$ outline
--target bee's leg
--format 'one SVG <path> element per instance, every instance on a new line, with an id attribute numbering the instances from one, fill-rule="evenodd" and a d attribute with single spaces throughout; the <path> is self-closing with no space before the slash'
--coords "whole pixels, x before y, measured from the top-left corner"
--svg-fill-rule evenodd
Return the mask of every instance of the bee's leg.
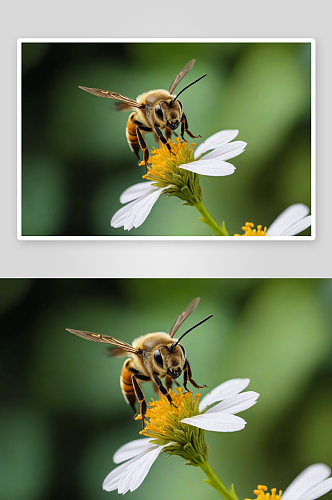
<path id="1" fill-rule="evenodd" d="M 172 381 L 173 381 L 171 377 L 166 374 L 165 380 L 165 384 L 168 392 L 172 387 Z"/>
<path id="2" fill-rule="evenodd" d="M 162 394 L 162 395 L 166 396 L 171 405 L 177 408 L 174 404 L 171 397 L 168 392 L 166 388 L 163 385 L 161 381 L 157 375 L 153 372 L 153 376 L 154 380 L 158 387 L 158 388 Z"/>
<path id="3" fill-rule="evenodd" d="M 165 133 L 167 140 L 171 138 L 171 136 L 172 132 L 174 136 L 177 137 L 178 137 L 178 134 L 174 131 L 176 130 L 172 130 L 167 127 L 165 127 Z"/>
<path id="4" fill-rule="evenodd" d="M 180 387 L 180 383 L 175 379 L 173 379 L 167 375 L 166 375 L 165 379 L 165 383 L 167 390 L 172 389 L 172 386 L 173 382 L 178 387 Z"/>
<path id="5" fill-rule="evenodd" d="M 190 132 L 188 128 L 188 123 L 185 115 L 183 112 L 181 120 L 181 136 L 183 140 L 183 141 L 187 141 L 184 138 L 184 133 L 186 132 L 191 138 L 195 138 L 202 137 L 201 135 L 195 136 Z"/>
<path id="6" fill-rule="evenodd" d="M 142 149 L 143 155 L 143 160 L 145 164 L 145 173 L 147 173 L 147 165 L 149 158 L 149 152 L 146 141 L 145 140 L 141 132 L 139 127 L 137 125 L 136 130 L 137 136 L 140 147 Z"/>
<path id="7" fill-rule="evenodd" d="M 172 130 L 167 127 L 165 127 L 165 133 L 167 141 L 171 138 Z"/>
<path id="8" fill-rule="evenodd" d="M 163 145 L 167 145 L 166 146 L 170 152 L 172 154 L 176 156 L 171 149 L 171 147 L 168 142 L 166 138 L 163 135 L 160 129 L 154 123 L 154 127 L 159 139 Z M 167 129 L 166 130 L 167 132 Z"/>
<path id="9" fill-rule="evenodd" d="M 142 419 L 142 427 L 144 430 L 144 420 L 147 409 L 147 404 L 143 393 L 135 377 L 135 375 L 131 376 L 135 393 L 136 397 L 140 404 L 140 412 Z"/>
<path id="10" fill-rule="evenodd" d="M 183 384 L 184 386 L 186 391 L 190 392 L 187 387 L 188 380 L 195 388 L 200 388 L 207 387 L 206 385 L 200 386 L 192 379 L 192 374 L 188 360 L 186 360 L 185 363 L 183 371 L 184 371 L 184 380 Z"/>

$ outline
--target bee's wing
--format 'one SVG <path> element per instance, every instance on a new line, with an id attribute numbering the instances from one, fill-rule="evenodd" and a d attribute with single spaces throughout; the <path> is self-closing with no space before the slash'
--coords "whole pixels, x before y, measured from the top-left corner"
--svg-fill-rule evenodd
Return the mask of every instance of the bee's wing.
<path id="1" fill-rule="evenodd" d="M 68 331 L 76 335 L 88 340 L 93 341 L 104 343 L 111 344 L 124 351 L 130 352 L 136 354 L 140 354 L 140 350 L 127 343 L 115 338 L 110 336 L 102 335 L 90 332 L 71 329 L 65 329 Z"/>
<path id="2" fill-rule="evenodd" d="M 194 299 L 187 307 L 179 316 L 173 325 L 170 331 L 170 336 L 173 337 L 178 329 L 184 321 L 197 306 L 200 300 L 200 296 L 199 298 Z"/>
<path id="3" fill-rule="evenodd" d="M 79 86 L 79 88 L 97 96 L 107 98 L 109 98 L 121 101 L 132 107 L 141 108 L 142 106 L 143 105 L 134 100 L 118 93 L 99 89 L 83 87 L 84 86 Z"/>
<path id="4" fill-rule="evenodd" d="M 187 64 L 180 72 L 175 78 L 172 83 L 169 89 L 170 94 L 172 94 L 173 91 L 178 84 L 182 79 L 192 68 L 195 63 L 196 60 L 194 59 L 193 59 L 187 63 Z"/>

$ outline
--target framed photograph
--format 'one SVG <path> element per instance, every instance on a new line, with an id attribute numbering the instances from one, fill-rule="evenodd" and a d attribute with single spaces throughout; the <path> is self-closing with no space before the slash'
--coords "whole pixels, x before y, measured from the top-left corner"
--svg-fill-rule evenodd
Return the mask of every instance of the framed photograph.
<path id="1" fill-rule="evenodd" d="M 241 236 L 268 241 L 272 239 L 311 240 L 315 238 L 315 40 L 304 39 L 18 39 L 18 201 L 17 238 L 23 240 L 39 239 L 74 240 L 201 239 L 218 241 L 219 237 L 242 240 Z"/>

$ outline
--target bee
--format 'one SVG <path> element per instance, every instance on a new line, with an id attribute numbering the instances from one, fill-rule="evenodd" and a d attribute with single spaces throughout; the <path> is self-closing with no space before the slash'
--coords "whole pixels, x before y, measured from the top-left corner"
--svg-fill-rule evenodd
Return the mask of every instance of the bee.
<path id="1" fill-rule="evenodd" d="M 147 404 L 139 382 L 149 381 L 153 383 L 156 392 L 166 397 L 171 405 L 175 406 L 168 391 L 172 386 L 172 381 L 177 379 L 183 372 L 184 376 L 183 384 L 186 392 L 188 381 L 196 388 L 208 387 L 206 385 L 200 386 L 193 380 L 190 366 L 186 356 L 184 347 L 179 343 L 182 338 L 195 328 L 209 319 L 212 315 L 208 316 L 185 332 L 178 340 L 173 338 L 178 329 L 198 304 L 201 299 L 196 297 L 178 317 L 172 327 L 169 334 L 163 332 L 149 333 L 136 338 L 131 345 L 113 337 L 79 330 L 66 329 L 70 332 L 88 340 L 110 344 L 116 347 L 110 349 L 110 354 L 116 357 L 129 356 L 123 364 L 120 379 L 120 385 L 124 398 L 136 415 L 136 402 L 139 402 L 143 428 L 144 430 L 144 420 L 147 409 Z M 164 376 L 166 388 L 161 380 Z"/>
<path id="2" fill-rule="evenodd" d="M 161 89 L 153 90 L 141 94 L 137 97 L 136 101 L 121 94 L 115 92 L 104 90 L 79 86 L 81 89 L 100 97 L 109 98 L 121 101 L 117 107 L 123 111 L 133 110 L 128 119 L 126 130 L 126 136 L 130 149 L 135 153 L 138 158 L 138 163 L 140 163 L 140 150 L 143 150 L 143 158 L 146 172 L 149 158 L 149 151 L 144 137 L 144 133 L 149 132 L 154 132 L 157 143 L 166 145 L 172 155 L 173 153 L 168 142 L 172 132 L 181 124 L 181 136 L 183 141 L 185 132 L 192 138 L 202 137 L 200 135 L 196 136 L 189 131 L 187 119 L 182 110 L 182 105 L 178 98 L 180 94 L 189 87 L 206 76 L 205 74 L 188 85 L 176 95 L 172 93 L 182 79 L 192 68 L 195 62 L 194 58 L 185 66 L 175 78 L 170 86 L 169 91 Z M 166 139 L 160 130 L 165 129 Z"/>

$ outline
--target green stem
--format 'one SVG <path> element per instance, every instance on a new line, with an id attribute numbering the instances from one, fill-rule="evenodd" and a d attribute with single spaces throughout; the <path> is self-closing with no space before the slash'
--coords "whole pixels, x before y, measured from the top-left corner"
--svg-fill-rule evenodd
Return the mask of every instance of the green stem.
<path id="1" fill-rule="evenodd" d="M 223 485 L 210 466 L 208 462 L 204 462 L 200 464 L 200 467 L 209 479 L 204 481 L 209 484 L 213 487 L 223 496 L 225 500 L 238 500 L 233 487 L 231 491 L 230 491 Z"/>
<path id="2" fill-rule="evenodd" d="M 202 220 L 205 223 L 219 236 L 229 236 L 224 223 L 222 227 L 217 224 L 206 209 L 202 202 L 200 202 L 193 206 L 195 206 L 202 216 L 203 217 L 198 220 Z"/>

